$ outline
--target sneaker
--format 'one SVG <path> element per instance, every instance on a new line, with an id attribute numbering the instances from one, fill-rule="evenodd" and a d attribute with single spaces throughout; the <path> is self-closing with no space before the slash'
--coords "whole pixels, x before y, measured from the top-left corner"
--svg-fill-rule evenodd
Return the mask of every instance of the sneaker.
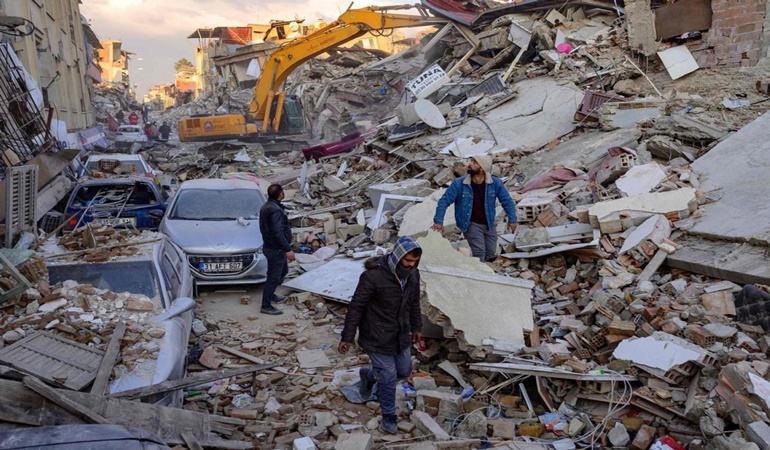
<path id="1" fill-rule="evenodd" d="M 287 297 L 282 295 L 276 294 L 275 295 L 274 293 L 272 302 L 275 303 L 280 303 L 284 302 L 287 298 Z"/>
<path id="2" fill-rule="evenodd" d="M 363 399 L 368 399 L 371 395 L 371 391 L 374 383 L 369 380 L 369 376 L 372 370 L 368 368 L 361 368 L 359 372 L 360 377 L 361 381 L 359 388 L 359 393 Z"/>
<path id="3" fill-rule="evenodd" d="M 262 314 L 275 315 L 279 315 L 284 314 L 282 310 L 278 309 L 271 305 L 272 306 L 266 307 L 262 307 L 260 311 Z"/>
<path id="4" fill-rule="evenodd" d="M 386 433 L 391 434 L 398 434 L 397 416 L 394 414 L 389 414 L 387 415 L 383 415 L 380 425 L 380 430 Z"/>

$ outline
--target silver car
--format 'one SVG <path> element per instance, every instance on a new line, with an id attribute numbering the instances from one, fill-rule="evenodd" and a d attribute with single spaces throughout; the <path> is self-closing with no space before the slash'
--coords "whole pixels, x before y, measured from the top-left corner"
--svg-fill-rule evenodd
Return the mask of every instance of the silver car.
<path id="1" fill-rule="evenodd" d="M 199 179 L 184 182 L 178 190 L 160 225 L 160 231 L 164 233 L 186 253 L 188 262 L 192 270 L 196 285 L 224 285 L 262 283 L 266 281 L 267 262 L 262 253 L 263 242 L 259 227 L 259 212 L 266 199 L 256 182 L 241 180 Z"/>

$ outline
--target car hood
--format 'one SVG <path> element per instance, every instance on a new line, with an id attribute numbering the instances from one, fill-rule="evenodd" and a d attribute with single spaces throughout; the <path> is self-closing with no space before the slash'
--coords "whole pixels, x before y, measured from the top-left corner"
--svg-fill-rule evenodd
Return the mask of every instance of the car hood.
<path id="1" fill-rule="evenodd" d="M 263 243 L 258 220 L 247 220 L 248 225 L 242 225 L 235 220 L 219 221 L 204 221 L 165 219 L 161 226 L 161 231 L 169 236 L 171 240 L 189 254 L 225 254 L 253 252 L 262 247 Z"/>

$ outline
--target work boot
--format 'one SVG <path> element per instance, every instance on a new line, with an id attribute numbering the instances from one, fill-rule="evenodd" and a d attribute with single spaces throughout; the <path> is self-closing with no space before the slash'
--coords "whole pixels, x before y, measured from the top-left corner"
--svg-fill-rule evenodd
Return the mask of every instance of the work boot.
<path id="1" fill-rule="evenodd" d="M 262 307 L 260 311 L 262 314 L 275 315 L 279 315 L 284 314 L 282 310 L 278 309 L 271 305 L 272 306 L 266 307 Z"/>
<path id="2" fill-rule="evenodd" d="M 275 295 L 274 293 L 272 302 L 275 303 L 281 303 L 285 301 L 287 297 L 282 295 L 276 294 Z"/>
<path id="3" fill-rule="evenodd" d="M 394 414 L 387 414 L 383 416 L 380 425 L 380 430 L 386 433 L 391 434 L 398 434 L 397 416 Z"/>
<path id="4" fill-rule="evenodd" d="M 361 368 L 359 372 L 360 377 L 361 381 L 359 388 L 359 392 L 361 396 L 364 400 L 368 399 L 371 395 L 371 391 L 374 383 L 369 380 L 369 376 L 372 370 L 368 368 Z"/>

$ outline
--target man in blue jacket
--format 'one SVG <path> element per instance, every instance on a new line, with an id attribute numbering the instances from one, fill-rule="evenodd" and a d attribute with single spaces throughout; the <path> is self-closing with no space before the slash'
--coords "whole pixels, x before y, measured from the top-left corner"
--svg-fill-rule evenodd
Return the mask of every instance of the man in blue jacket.
<path id="1" fill-rule="evenodd" d="M 467 175 L 454 180 L 439 201 L 434 216 L 432 229 L 442 232 L 444 231 L 443 223 L 446 210 L 451 204 L 455 204 L 455 216 L 456 224 L 463 233 L 470 246 L 473 256 L 478 258 L 483 262 L 495 260 L 497 250 L 497 235 L 495 227 L 495 204 L 498 199 L 508 217 L 508 222 L 511 232 L 515 232 L 517 225 L 517 220 L 515 203 L 501 180 L 491 175 L 492 165 L 492 157 L 488 155 L 478 155 L 471 158 L 468 166 Z"/>

